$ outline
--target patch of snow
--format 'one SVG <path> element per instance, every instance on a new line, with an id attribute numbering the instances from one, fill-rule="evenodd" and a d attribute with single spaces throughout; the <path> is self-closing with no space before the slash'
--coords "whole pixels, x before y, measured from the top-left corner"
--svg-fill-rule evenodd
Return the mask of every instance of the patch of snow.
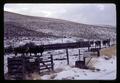
<path id="1" fill-rule="evenodd" d="M 56 76 L 53 80 L 114 80 L 116 77 L 116 58 L 114 57 L 110 58 L 112 59 L 106 60 L 105 61 L 104 57 L 100 57 L 98 58 L 94 58 L 94 60 L 96 59 L 97 61 L 94 65 L 95 68 L 100 69 L 100 71 L 93 71 L 88 69 L 84 69 L 74 68 L 70 66 L 66 65 L 62 65 L 64 64 L 64 61 L 61 65 L 60 67 L 60 64 L 61 63 L 57 63 L 56 67 L 57 65 L 58 67 L 56 68 L 60 68 L 61 67 L 63 70 L 64 71 L 58 72 Z M 49 77 L 48 75 L 47 77 Z M 44 78 L 43 79 L 44 81 Z"/>
<path id="2" fill-rule="evenodd" d="M 40 78 L 46 80 L 50 79 L 50 75 L 45 75 Z"/>

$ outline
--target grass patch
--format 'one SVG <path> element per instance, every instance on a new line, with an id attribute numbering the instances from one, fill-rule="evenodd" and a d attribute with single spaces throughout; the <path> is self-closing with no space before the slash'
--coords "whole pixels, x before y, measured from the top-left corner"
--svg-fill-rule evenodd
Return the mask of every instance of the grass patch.
<path id="1" fill-rule="evenodd" d="M 101 56 L 106 55 L 104 56 L 113 57 L 111 56 L 116 55 L 116 45 L 106 48 L 101 49 L 100 54 Z"/>

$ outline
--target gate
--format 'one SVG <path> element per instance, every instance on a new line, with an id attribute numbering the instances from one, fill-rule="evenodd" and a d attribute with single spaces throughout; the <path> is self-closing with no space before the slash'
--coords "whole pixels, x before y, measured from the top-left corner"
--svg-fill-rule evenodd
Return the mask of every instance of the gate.
<path id="1" fill-rule="evenodd" d="M 10 79 L 11 78 L 14 80 L 23 80 L 24 78 L 24 61 L 22 57 L 12 57 L 14 58 L 10 58 L 6 59 L 8 60 L 8 74 L 10 75 Z"/>
<path id="2" fill-rule="evenodd" d="M 8 60 L 8 73 L 11 78 L 15 80 L 24 80 L 25 78 L 25 74 L 29 73 L 28 74 L 35 72 L 39 72 L 40 73 L 44 71 L 42 70 L 46 70 L 53 71 L 54 70 L 53 57 L 54 56 L 51 55 L 47 56 L 47 58 L 45 61 L 43 57 L 37 57 L 33 56 L 35 57 L 31 56 L 27 57 L 23 56 L 25 57 L 22 56 L 10 58 L 6 59 Z"/>

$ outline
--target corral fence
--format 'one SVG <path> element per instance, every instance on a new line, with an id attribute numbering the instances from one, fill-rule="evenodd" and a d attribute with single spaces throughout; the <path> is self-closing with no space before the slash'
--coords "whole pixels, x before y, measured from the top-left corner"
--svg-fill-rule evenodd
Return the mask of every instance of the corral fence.
<path id="1" fill-rule="evenodd" d="M 91 44 L 95 43 L 94 42 L 88 41 L 80 41 L 82 42 L 66 43 L 53 44 L 47 45 L 39 45 L 29 44 L 25 44 L 25 45 L 14 48 L 10 47 L 5 49 L 5 53 L 7 52 L 15 54 L 16 55 L 12 58 L 8 58 L 8 72 L 12 77 L 13 75 L 13 79 L 24 79 L 24 74 L 27 73 L 33 73 L 35 71 L 39 72 L 40 74 L 42 70 L 47 70 L 51 71 L 51 70 L 53 71 L 54 69 L 53 56 L 51 53 L 48 57 L 47 55 L 47 59 L 41 58 L 44 57 L 42 54 L 44 51 L 54 50 L 65 49 L 66 51 L 67 63 L 69 66 L 69 53 L 68 49 L 75 48 L 84 48 L 88 48 L 88 52 L 94 52 L 98 53 L 95 55 L 100 56 L 100 52 L 99 52 L 101 48 L 101 47 L 100 45 L 97 49 L 96 46 L 93 48 L 91 48 Z M 85 61 L 80 62 L 80 61 L 78 62 L 77 60 L 77 66 L 80 66 L 80 64 L 85 62 Z M 99 45 L 100 44 L 97 40 L 97 44 Z M 79 56 L 81 55 L 80 53 L 80 49 L 79 50 Z M 16 56 L 19 54 L 21 54 L 21 56 Z M 83 67 L 84 64 L 82 64 Z M 30 55 L 33 54 L 35 55 Z"/>
<path id="2" fill-rule="evenodd" d="M 39 74 L 41 74 L 43 70 L 49 71 L 53 71 L 54 70 L 53 57 L 51 54 L 49 57 L 48 55 L 45 59 L 42 57 L 34 57 L 20 56 L 10 58 L 6 59 L 8 60 L 8 73 L 11 78 L 11 79 L 16 80 L 24 80 L 25 79 L 25 75 L 28 74 L 35 72 L 39 72 Z"/>

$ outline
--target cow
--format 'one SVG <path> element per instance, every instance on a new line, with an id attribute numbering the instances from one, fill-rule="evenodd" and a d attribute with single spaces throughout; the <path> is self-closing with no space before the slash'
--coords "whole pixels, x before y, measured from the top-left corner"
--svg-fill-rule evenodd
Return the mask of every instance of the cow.
<path id="1" fill-rule="evenodd" d="M 94 43 L 94 41 L 89 41 L 90 45 L 93 45 Z"/>
<path id="2" fill-rule="evenodd" d="M 17 55 L 17 53 L 20 53 L 24 55 L 25 54 L 26 54 L 30 53 L 30 57 L 32 52 L 33 53 L 36 55 L 38 54 L 36 53 L 41 53 L 41 57 L 44 50 L 44 47 L 42 46 L 38 46 L 34 44 L 30 43 L 28 43 L 26 44 L 25 45 L 14 48 L 15 55 Z"/>
<path id="3" fill-rule="evenodd" d="M 37 55 L 37 53 L 41 53 L 41 57 L 44 50 L 44 47 L 40 46 L 32 46 L 34 47 L 29 47 L 29 51 L 28 49 L 29 53 L 35 53 L 33 54 Z"/>
<path id="4" fill-rule="evenodd" d="M 101 41 L 97 40 L 96 42 L 95 40 L 95 49 L 98 45 L 100 49 L 101 47 Z"/>
<path id="5" fill-rule="evenodd" d="M 4 48 L 4 54 L 8 54 L 13 52 L 14 50 L 15 49 L 11 46 Z"/>
<path id="6" fill-rule="evenodd" d="M 24 55 L 24 53 L 27 53 L 28 48 L 27 48 L 23 46 L 19 46 L 19 47 L 14 48 L 14 52 L 17 57 L 18 52 L 19 53 L 20 53 Z"/>
<path id="7" fill-rule="evenodd" d="M 107 40 L 103 40 L 102 43 L 105 47 L 107 46 L 105 45 L 110 46 L 110 39 L 105 39 Z"/>

